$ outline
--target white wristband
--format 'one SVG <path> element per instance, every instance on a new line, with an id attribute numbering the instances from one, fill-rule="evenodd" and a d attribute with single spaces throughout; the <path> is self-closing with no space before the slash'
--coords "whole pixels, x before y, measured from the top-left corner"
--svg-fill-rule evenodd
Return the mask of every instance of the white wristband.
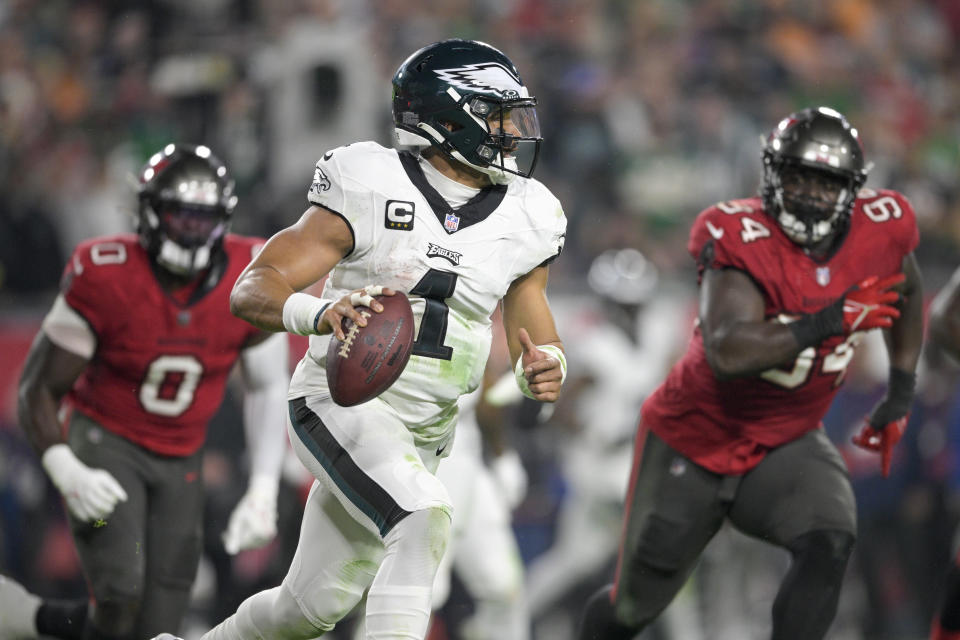
<path id="1" fill-rule="evenodd" d="M 259 473 L 251 476 L 248 482 L 248 487 L 246 493 L 261 496 L 276 502 L 279 486 L 279 477 L 271 474 Z"/>
<path id="2" fill-rule="evenodd" d="M 562 350 L 558 347 L 554 345 L 538 345 L 537 349 L 551 357 L 556 359 L 560 363 L 561 371 L 561 386 L 565 380 L 567 375 L 567 365 L 565 356 Z M 514 371 L 518 386 L 523 394 L 531 399 L 535 399 L 524 373 L 521 355 L 516 364 Z"/>
<path id="3" fill-rule="evenodd" d="M 57 471 L 72 470 L 83 464 L 75 455 L 67 443 L 57 443 L 47 448 L 43 453 L 41 457 L 41 463 L 43 467 L 52 478 Z"/>
<path id="4" fill-rule="evenodd" d="M 282 318 L 284 327 L 288 332 L 300 335 L 318 334 L 317 328 L 321 315 L 330 302 L 308 294 L 298 292 L 290 295 L 283 305 Z"/>

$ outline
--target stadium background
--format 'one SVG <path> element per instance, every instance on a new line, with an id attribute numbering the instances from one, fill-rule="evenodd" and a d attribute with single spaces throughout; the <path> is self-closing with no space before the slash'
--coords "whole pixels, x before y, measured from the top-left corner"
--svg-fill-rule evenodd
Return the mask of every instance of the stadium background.
<path id="1" fill-rule="evenodd" d="M 241 191 L 233 230 L 268 236 L 300 216 L 316 157 L 340 144 L 369 138 L 390 145 L 389 78 L 407 54 L 427 43 L 453 36 L 485 40 L 508 53 L 537 98 L 545 142 L 536 176 L 559 195 L 571 223 L 564 255 L 551 270 L 551 297 L 559 302 L 562 337 L 571 344 L 581 329 L 564 331 L 565 310 L 584 304 L 603 314 L 584 277 L 593 258 L 606 249 L 633 245 L 658 266 L 663 288 L 693 305 L 696 276 L 684 248 L 690 221 L 711 202 L 755 194 L 759 178 L 760 138 L 784 113 L 822 103 L 843 111 L 860 131 L 873 169 L 867 184 L 901 190 L 913 201 L 921 228 L 919 259 L 930 298 L 960 262 L 960 5 L 957 0 L 761 0 L 647 1 L 611 0 L 156 0 L 152 2 L 8 0 L 0 4 L 0 573 L 12 575 L 43 595 L 79 595 L 83 586 L 60 504 L 16 424 L 15 387 L 23 357 L 56 290 L 64 259 L 80 239 L 133 228 L 130 173 L 167 141 L 205 142 L 230 165 Z M 957 367 L 929 349 L 922 365 L 921 392 L 892 479 L 881 480 L 871 459 L 849 456 L 860 505 L 861 539 L 831 638 L 922 638 L 949 555 L 960 502 L 960 472 Z M 721 594 L 705 574 L 684 596 L 690 615 L 719 638 L 726 625 L 744 624 L 752 637 L 763 637 L 767 603 L 784 559 L 731 535 L 728 554 L 707 564 L 740 583 Z M 299 517 L 297 472 L 292 470 L 284 506 L 289 539 L 230 561 L 211 543 L 191 619 L 197 627 L 231 609 L 247 590 L 277 581 Z M 551 438 L 549 421 L 513 435 L 530 473 L 530 492 L 516 513 L 515 527 L 528 562 L 548 548 L 566 484 L 556 459 L 564 440 Z M 243 488 L 235 399 L 231 393 L 212 430 L 206 471 L 210 492 L 210 529 L 215 532 Z M 827 419 L 827 427 L 840 445 L 881 392 L 885 366 L 867 350 Z M 536 622 L 540 637 L 564 638 L 570 609 L 560 603 Z M 675 319 L 689 326 L 690 312 Z"/>

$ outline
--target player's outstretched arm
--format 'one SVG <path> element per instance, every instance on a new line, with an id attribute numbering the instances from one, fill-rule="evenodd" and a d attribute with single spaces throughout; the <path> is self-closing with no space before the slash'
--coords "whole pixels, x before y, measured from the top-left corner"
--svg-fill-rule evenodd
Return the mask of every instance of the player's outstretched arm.
<path id="1" fill-rule="evenodd" d="M 915 371 L 923 345 L 923 303 L 922 279 L 914 256 L 911 252 L 903 261 L 903 272 L 906 277 L 901 288 L 900 315 L 884 335 L 889 355 L 890 365 L 887 393 L 866 419 L 859 433 L 852 438 L 855 445 L 881 454 L 881 471 L 884 477 L 889 475 L 894 447 L 902 437 L 908 422 L 916 384 Z"/>
<path id="2" fill-rule="evenodd" d="M 244 389 L 243 415 L 247 454 L 251 463 L 247 490 L 231 514 L 223 539 L 225 550 L 231 554 L 263 546 L 275 537 L 277 530 L 277 497 L 283 460 L 287 439 L 285 425 L 286 399 L 289 377 L 289 343 L 286 334 L 267 334 L 267 339 L 248 346 L 241 352 L 240 364 Z"/>
<path id="3" fill-rule="evenodd" d="M 89 467 L 77 458 L 61 436 L 61 426 L 57 416 L 60 402 L 89 363 L 89 358 L 74 353 L 57 345 L 41 330 L 30 348 L 18 388 L 18 419 L 31 444 L 40 457 L 44 468 L 64 498 L 68 508 L 75 517 L 85 522 L 106 517 L 112 512 L 118 502 L 127 500 L 127 495 L 115 478 L 105 470 Z"/>
<path id="4" fill-rule="evenodd" d="M 557 333 L 553 316 L 546 295 L 549 267 L 541 266 L 513 282 L 503 300 L 503 319 L 511 360 L 517 363 L 516 372 L 518 383 L 525 394 L 534 399 L 545 402 L 557 401 L 566 372 L 566 364 L 562 343 Z"/>
<path id="5" fill-rule="evenodd" d="M 57 417 L 60 401 L 88 365 L 89 359 L 60 347 L 49 339 L 44 332 L 40 330 L 31 346 L 19 381 L 17 406 L 19 422 L 34 450 L 41 456 L 50 447 L 63 441 L 60 422 Z"/>

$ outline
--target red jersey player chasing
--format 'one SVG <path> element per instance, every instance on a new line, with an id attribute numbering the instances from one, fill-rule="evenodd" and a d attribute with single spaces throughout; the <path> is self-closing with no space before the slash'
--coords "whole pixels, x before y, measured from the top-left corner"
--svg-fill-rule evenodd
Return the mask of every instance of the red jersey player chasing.
<path id="1" fill-rule="evenodd" d="M 694 567 L 705 546 L 727 519 L 743 533 L 789 550 L 793 560 L 772 607 L 773 640 L 822 639 L 835 615 L 843 575 L 856 533 L 854 497 L 844 463 L 820 424 L 838 388 L 862 331 L 885 329 L 890 360 L 889 389 L 853 441 L 880 454 L 883 473 L 888 473 L 894 447 L 907 423 L 922 340 L 921 281 L 913 253 L 919 239 L 912 206 L 897 191 L 862 189 L 868 171 L 857 132 L 840 113 L 826 107 L 806 109 L 784 118 L 766 139 L 761 196 L 725 202 L 703 211 L 694 223 L 688 246 L 700 272 L 699 320 L 687 352 L 642 407 L 615 581 L 587 602 L 579 640 L 628 640 L 646 626 L 669 604 Z"/>
<path id="2" fill-rule="evenodd" d="M 232 514 L 223 542 L 229 552 L 261 545 L 273 538 L 276 528 L 276 493 L 285 440 L 284 424 L 288 350 L 285 336 L 265 333 L 230 315 L 229 295 L 235 281 L 264 241 L 227 233 L 236 198 L 228 171 L 206 146 L 166 145 L 139 173 L 138 233 L 96 238 L 79 244 L 65 270 L 60 292 L 31 348 L 20 382 L 18 410 L 21 424 L 66 503 L 74 539 L 92 594 L 92 604 L 42 602 L 8 579 L 0 578 L 0 636 L 7 638 L 55 637 L 93 639 L 145 638 L 180 625 L 201 553 L 202 480 L 201 453 L 208 423 L 221 403 L 229 372 L 239 359 L 245 388 L 244 418 L 251 459 L 249 489 Z M 62 403 L 70 415 L 63 430 L 57 415 Z"/>

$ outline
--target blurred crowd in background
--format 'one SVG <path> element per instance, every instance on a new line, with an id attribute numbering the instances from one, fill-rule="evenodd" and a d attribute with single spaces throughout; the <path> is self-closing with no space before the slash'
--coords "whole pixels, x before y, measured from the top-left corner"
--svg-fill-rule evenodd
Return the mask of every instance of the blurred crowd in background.
<path id="1" fill-rule="evenodd" d="M 953 0 L 181 0 L 126 1 L 5 0 L 0 10 L 0 570 L 46 596 L 77 596 L 84 588 L 59 501 L 15 421 L 15 386 L 24 354 L 57 290 L 64 259 L 82 238 L 132 229 L 135 200 L 130 177 L 149 155 L 171 140 L 209 145 L 231 168 L 240 189 L 233 230 L 267 237 L 302 214 L 315 160 L 327 150 L 358 139 L 392 144 L 389 79 L 405 57 L 425 44 L 452 36 L 484 40 L 510 55 L 537 101 L 545 141 L 536 175 L 562 200 L 570 224 L 564 254 L 551 269 L 551 296 L 572 370 L 585 372 L 550 415 L 534 420 L 519 411 L 511 437 L 527 467 L 530 489 L 515 513 L 515 528 L 530 575 L 536 638 L 567 639 L 584 595 L 610 577 L 636 411 L 685 345 L 695 315 L 696 273 L 684 246 L 694 215 L 714 202 L 755 195 L 760 175 L 760 139 L 783 115 L 810 105 L 829 105 L 843 112 L 858 129 L 873 167 L 866 186 L 898 189 L 912 201 L 922 230 L 918 256 L 930 298 L 960 261 L 960 2 Z M 847 450 L 850 433 L 883 391 L 887 365 L 868 341 L 825 423 L 847 458 L 860 501 L 860 539 L 831 639 L 924 638 L 960 511 L 960 389 L 956 365 L 929 348 L 921 365 L 920 392 L 891 479 L 881 479 L 878 461 Z M 291 463 L 280 539 L 265 550 L 228 557 L 217 543 L 227 515 L 243 488 L 236 400 L 229 393 L 208 445 L 209 552 L 198 581 L 193 617 L 198 629 L 230 612 L 250 590 L 277 583 L 295 546 L 305 478 Z M 650 638 L 763 638 L 776 577 L 788 560 L 729 533 L 717 540 L 685 592 Z M 650 293 L 637 301 L 616 303 L 588 281 L 590 266 L 605 250 L 638 248 L 650 265 Z M 603 349 L 582 348 L 603 331 L 619 332 L 634 350 L 613 349 L 599 362 Z M 448 605 L 450 638 L 470 601 L 461 595 Z M 603 384 L 633 390 L 599 399 Z M 593 505 L 593 513 L 564 514 L 577 505 Z M 604 370 L 618 372 L 615 382 L 604 381 Z"/>

